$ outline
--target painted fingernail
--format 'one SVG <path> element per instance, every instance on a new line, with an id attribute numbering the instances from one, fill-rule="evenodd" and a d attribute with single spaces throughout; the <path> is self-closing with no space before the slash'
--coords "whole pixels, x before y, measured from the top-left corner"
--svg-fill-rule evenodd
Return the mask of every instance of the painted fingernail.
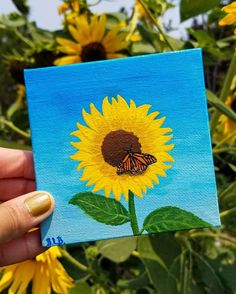
<path id="1" fill-rule="evenodd" d="M 50 195 L 46 193 L 39 193 L 25 200 L 25 205 L 27 208 L 30 214 L 35 217 L 42 215 L 48 211 L 51 208 L 52 202 Z"/>

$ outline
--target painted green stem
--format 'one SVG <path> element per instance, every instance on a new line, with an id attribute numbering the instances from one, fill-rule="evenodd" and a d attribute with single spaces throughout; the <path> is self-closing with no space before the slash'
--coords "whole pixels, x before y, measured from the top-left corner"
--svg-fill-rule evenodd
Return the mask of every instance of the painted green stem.
<path id="1" fill-rule="evenodd" d="M 133 231 L 134 236 L 139 234 L 139 230 L 137 218 L 135 210 L 134 195 L 130 190 L 129 192 L 129 210 L 131 221 L 131 227 Z"/>
<path id="2" fill-rule="evenodd" d="M 151 21 L 155 26 L 159 32 L 162 36 L 165 42 L 171 51 L 175 51 L 175 50 L 167 38 L 163 30 L 162 29 L 161 25 L 159 23 L 155 18 L 151 12 L 148 8 L 146 4 L 145 4 L 143 0 L 139 0 L 137 1 L 141 4 L 145 11 L 147 15 Z"/>
<path id="3" fill-rule="evenodd" d="M 228 94 L 229 94 L 232 81 L 236 73 L 236 57 L 235 54 L 232 58 L 227 74 L 222 88 L 220 96 L 220 100 L 224 102 L 227 98 Z M 215 111 L 212 116 L 210 125 L 211 129 L 211 133 L 213 137 L 213 135 L 217 125 L 218 120 L 221 114 L 218 110 L 215 110 Z"/>

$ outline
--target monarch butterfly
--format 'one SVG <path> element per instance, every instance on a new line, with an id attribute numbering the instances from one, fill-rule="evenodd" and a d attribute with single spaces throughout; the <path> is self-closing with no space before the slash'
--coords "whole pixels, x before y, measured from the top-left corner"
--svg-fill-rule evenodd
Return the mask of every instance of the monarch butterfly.
<path id="1" fill-rule="evenodd" d="M 142 174 L 147 169 L 148 165 L 150 165 L 156 162 L 157 161 L 155 157 L 149 154 L 144 153 L 132 152 L 129 150 L 127 155 L 124 158 L 117 168 L 117 174 L 120 175 L 124 173 L 130 173 L 131 175 Z"/>

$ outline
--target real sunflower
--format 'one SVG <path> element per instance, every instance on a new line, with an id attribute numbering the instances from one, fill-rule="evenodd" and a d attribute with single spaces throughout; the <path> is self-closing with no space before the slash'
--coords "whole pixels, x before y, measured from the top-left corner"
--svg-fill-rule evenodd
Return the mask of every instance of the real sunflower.
<path id="1" fill-rule="evenodd" d="M 4 289 L 9 287 L 8 294 L 21 294 L 26 293 L 26 290 L 30 282 L 32 282 L 32 294 L 50 294 L 52 290 L 56 293 L 61 293 L 66 294 L 74 285 L 72 278 L 68 275 L 58 258 L 62 257 L 58 247 L 51 247 L 49 250 L 39 255 L 33 260 L 29 260 L 19 263 L 12 265 L 7 266 L 2 268 L 3 272 L 2 278 L 0 280 L 0 294 Z"/>
<path id="2" fill-rule="evenodd" d="M 223 26 L 226 25 L 231 25 L 236 23 L 236 1 L 232 2 L 232 3 L 228 5 L 223 7 L 222 10 L 227 13 L 227 15 L 219 21 L 219 25 Z"/>
<path id="3" fill-rule="evenodd" d="M 147 16 L 146 12 L 141 3 L 137 0 L 135 2 L 135 13 L 137 13 L 139 18 L 142 19 L 146 17 L 147 17 Z"/>
<path id="4" fill-rule="evenodd" d="M 68 10 L 69 6 L 67 3 L 63 3 L 58 6 L 58 11 L 59 15 L 63 14 Z"/>
<path id="5" fill-rule="evenodd" d="M 221 115 L 219 120 L 220 122 L 221 131 L 224 138 L 229 137 L 228 143 L 232 143 L 235 142 L 236 138 L 236 123 L 227 116 L 225 115 Z M 225 104 L 229 107 L 235 112 L 236 112 L 236 93 L 231 97 L 230 97 L 226 100 Z M 232 134 L 233 136 L 229 136 Z M 234 135 L 233 134 L 234 132 Z"/>
<path id="6" fill-rule="evenodd" d="M 118 52 L 128 47 L 129 42 L 125 40 L 128 33 L 120 32 L 120 26 L 119 24 L 115 26 L 106 34 L 106 15 L 102 14 L 99 18 L 95 13 L 92 18 L 89 24 L 88 16 L 84 14 L 79 16 L 75 19 L 75 23 L 73 26 L 72 24 L 68 26 L 69 31 L 74 40 L 70 40 L 63 38 L 58 37 L 56 40 L 59 45 L 58 50 L 63 53 L 67 54 L 67 56 L 56 59 L 54 63 L 56 65 L 60 65 L 99 60 L 109 59 L 114 58 L 125 57 L 126 55 L 120 52 Z"/>
<path id="7" fill-rule="evenodd" d="M 70 143 L 78 150 L 71 158 L 79 161 L 78 170 L 83 170 L 81 180 L 87 182 L 86 186 L 93 186 L 93 193 L 104 189 L 105 196 L 109 197 L 111 191 L 119 202 L 122 193 L 127 200 L 129 198 L 129 190 L 141 198 L 148 188 L 152 188 L 154 183 L 159 184 L 159 176 L 166 177 L 165 170 L 172 167 L 165 163 L 175 161 L 168 152 L 174 148 L 173 144 L 166 144 L 172 137 L 172 129 L 162 126 L 166 117 L 156 118 L 160 113 L 156 111 L 149 113 L 151 105 L 145 104 L 138 107 L 132 99 L 129 104 L 119 95 L 117 99 L 113 98 L 110 104 L 108 97 L 104 98 L 102 105 L 102 112 L 98 111 L 94 104 L 90 104 L 90 114 L 83 109 L 82 113 L 86 126 L 79 123 L 77 124 L 78 130 L 74 131 L 71 135 L 76 136 L 81 141 Z M 152 154 L 158 161 L 154 164 L 150 165 L 144 173 L 136 175 L 124 174 L 118 176 L 117 171 L 118 164 L 123 160 L 129 149 L 133 152 Z"/>

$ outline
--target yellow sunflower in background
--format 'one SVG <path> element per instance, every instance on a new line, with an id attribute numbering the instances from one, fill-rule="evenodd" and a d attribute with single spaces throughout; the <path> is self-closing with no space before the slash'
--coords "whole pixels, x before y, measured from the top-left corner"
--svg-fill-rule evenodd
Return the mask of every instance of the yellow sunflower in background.
<path id="1" fill-rule="evenodd" d="M 235 1 L 230 4 L 222 8 L 223 11 L 227 13 L 227 15 L 219 21 L 219 25 L 223 26 L 226 25 L 231 25 L 235 23 L 236 23 L 236 1 Z"/>
<path id="2" fill-rule="evenodd" d="M 136 0 L 135 3 L 135 12 L 137 13 L 139 18 L 141 19 L 146 17 L 147 15 L 145 10 L 138 0 Z"/>
<path id="3" fill-rule="evenodd" d="M 102 105 L 102 112 L 98 111 L 94 104 L 90 104 L 90 114 L 83 110 L 82 113 L 86 126 L 79 123 L 77 124 L 78 130 L 74 131 L 71 135 L 76 136 L 80 141 L 71 143 L 78 151 L 71 158 L 79 161 L 78 170 L 83 169 L 81 180 L 87 182 L 87 186 L 94 186 L 93 193 L 104 189 L 105 196 L 109 197 L 110 193 L 113 193 L 117 201 L 119 201 L 122 193 L 127 201 L 129 194 L 129 189 L 137 196 L 141 198 L 146 191 L 147 187 L 152 188 L 154 183 L 159 184 L 159 176 L 166 177 L 165 169 L 171 169 L 171 165 L 167 165 L 166 162 L 173 162 L 174 160 L 168 152 L 174 148 L 173 144 L 165 144 L 172 138 L 172 134 L 166 134 L 172 132 L 171 128 L 162 127 L 166 117 L 156 118 L 159 114 L 157 111 L 149 113 L 151 105 L 145 104 L 138 107 L 132 99 L 129 104 L 119 95 L 117 99 L 113 98 L 110 104 L 108 97 L 104 98 Z M 139 174 L 133 175 L 126 173 L 118 175 L 117 168 L 127 154 L 128 149 L 133 152 L 149 154 L 156 158 L 156 162 L 148 167 L 145 172 Z"/>
<path id="4" fill-rule="evenodd" d="M 0 280 L 0 293 L 6 288 L 10 286 L 8 293 L 11 294 L 21 294 L 26 293 L 26 290 L 30 282 L 32 282 L 32 294 L 50 294 L 52 290 L 56 293 L 61 293 L 66 294 L 74 285 L 72 278 L 68 275 L 58 258 L 62 257 L 58 247 L 51 247 L 50 249 L 43 253 L 39 255 L 34 259 L 25 261 L 17 264 L 6 266 L 2 268 L 3 272 L 2 278 Z"/>
<path id="5" fill-rule="evenodd" d="M 59 45 L 58 50 L 63 53 L 67 54 L 67 56 L 56 59 L 54 63 L 56 65 L 62 65 L 83 62 L 94 61 L 115 58 L 124 57 L 127 55 L 118 52 L 128 47 L 129 42 L 125 40 L 128 33 L 120 32 L 120 25 L 115 26 L 106 34 L 106 15 L 102 14 L 99 18 L 96 14 L 93 15 L 90 24 L 87 15 L 81 15 L 76 18 L 74 25 L 70 24 L 68 27 L 70 33 L 74 40 L 70 40 L 63 38 L 58 37 L 56 40 Z"/>
<path id="6" fill-rule="evenodd" d="M 233 143 L 236 139 L 236 123 L 228 117 L 224 115 L 221 115 L 219 120 L 220 122 L 222 135 L 226 138 L 227 137 L 234 133 L 235 133 L 228 141 L 229 143 Z M 226 100 L 225 104 L 229 107 L 235 112 L 236 112 L 236 94 L 231 97 L 230 97 Z"/>

